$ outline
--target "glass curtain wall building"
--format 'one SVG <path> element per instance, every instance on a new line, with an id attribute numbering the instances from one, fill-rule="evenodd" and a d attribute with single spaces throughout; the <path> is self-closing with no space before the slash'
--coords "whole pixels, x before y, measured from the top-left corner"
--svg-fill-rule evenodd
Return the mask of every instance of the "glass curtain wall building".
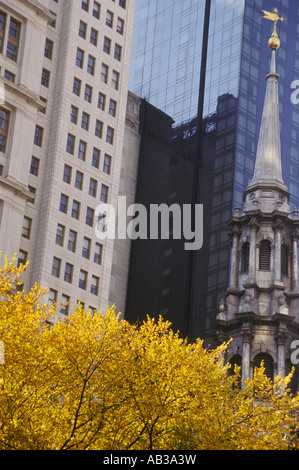
<path id="1" fill-rule="evenodd" d="M 215 319 L 220 301 L 225 295 L 229 280 L 230 242 L 227 223 L 235 207 L 243 205 L 243 193 L 253 173 L 266 84 L 265 77 L 269 69 L 269 58 L 267 42 L 271 34 L 271 23 L 262 19 L 262 9 L 272 12 L 276 6 L 284 21 L 278 25 L 281 44 L 277 58 L 277 70 L 280 76 L 279 89 L 283 178 L 289 189 L 291 210 L 299 205 L 299 105 L 290 99 L 294 91 L 291 87 L 294 80 L 299 79 L 299 4 L 291 0 L 211 0 L 206 61 L 203 118 L 198 146 L 194 140 L 194 126 L 199 125 L 196 119 L 200 91 L 200 77 L 206 0 L 138 0 L 136 6 L 130 85 L 130 90 L 168 115 L 173 119 L 172 150 L 174 157 L 170 164 L 168 187 L 173 201 L 190 202 L 190 187 L 193 183 L 194 175 L 192 171 L 195 158 L 200 160 L 198 201 L 204 205 L 204 245 L 195 255 L 192 279 L 182 267 L 188 265 L 187 254 L 181 250 L 179 256 L 170 240 L 167 249 L 172 249 L 167 280 L 161 275 L 160 311 L 151 312 L 149 307 L 148 314 L 161 313 L 173 323 L 173 327 L 193 339 L 199 336 L 206 338 L 210 345 L 213 340 Z M 128 318 L 138 317 L 137 311 L 129 303 Z M 158 172 L 153 177 L 159 177 Z"/>

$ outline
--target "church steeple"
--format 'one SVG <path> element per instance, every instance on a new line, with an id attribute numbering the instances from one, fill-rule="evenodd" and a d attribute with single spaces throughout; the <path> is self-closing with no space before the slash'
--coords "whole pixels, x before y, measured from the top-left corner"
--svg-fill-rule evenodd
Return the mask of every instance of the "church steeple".
<path id="1" fill-rule="evenodd" d="M 286 362 L 290 356 L 290 345 L 294 339 L 299 339 L 299 311 L 298 260 L 297 249 L 299 234 L 298 230 L 299 226 L 298 211 L 291 214 L 289 208 L 289 194 L 282 178 L 279 117 L 278 85 L 279 77 L 276 70 L 276 52 L 280 44 L 276 29 L 277 21 L 281 20 L 274 9 L 274 13 L 264 12 L 264 18 L 274 21 L 274 29 L 268 45 L 271 50 L 271 63 L 267 81 L 266 92 L 257 150 L 254 174 L 244 193 L 244 211 L 238 209 L 229 221 L 232 243 L 231 254 L 230 281 L 226 294 L 226 299 L 220 303 L 217 318 L 218 341 L 233 339 L 228 354 L 228 360 L 233 362 L 241 359 L 243 381 L 252 374 L 252 368 L 262 357 L 266 362 L 272 378 L 277 373 L 285 374 Z"/>
<path id="2" fill-rule="evenodd" d="M 276 24 L 278 20 L 283 21 L 283 17 L 279 19 L 276 8 L 273 13 L 263 11 L 265 18 L 274 22 L 274 29 L 268 44 L 272 54 L 271 58 L 270 71 L 266 78 L 267 82 L 265 98 L 255 164 L 254 174 L 245 192 L 245 199 L 248 194 L 244 210 L 253 210 L 253 203 L 257 206 L 258 199 L 261 210 L 273 212 L 277 207 L 277 202 L 279 207 L 286 212 L 288 211 L 288 193 L 287 188 L 283 181 L 282 173 L 280 135 L 279 114 L 279 97 L 278 90 L 279 76 L 276 70 L 276 52 L 280 45 L 280 41 L 277 35 L 276 28 Z M 263 202 L 263 191 L 273 190 L 272 195 L 275 200 L 269 201 L 270 192 Z M 252 192 L 262 190 L 256 194 Z M 282 208 L 282 201 L 286 202 Z"/>

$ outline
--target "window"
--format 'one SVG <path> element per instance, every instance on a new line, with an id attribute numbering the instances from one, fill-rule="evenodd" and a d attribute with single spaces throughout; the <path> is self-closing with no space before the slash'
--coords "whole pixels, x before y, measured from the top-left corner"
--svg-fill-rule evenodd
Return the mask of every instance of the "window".
<path id="1" fill-rule="evenodd" d="M 108 126 L 107 129 L 106 138 L 106 142 L 112 145 L 113 145 L 114 137 L 114 129 L 112 129 L 112 128 Z"/>
<path id="2" fill-rule="evenodd" d="M 120 45 L 116 44 L 115 43 L 114 57 L 116 60 L 121 61 L 122 47 Z"/>
<path id="3" fill-rule="evenodd" d="M 112 160 L 110 156 L 109 155 L 105 155 L 104 158 L 103 168 L 103 172 L 109 175 L 110 175 L 111 167 L 111 160 Z"/>
<path id="4" fill-rule="evenodd" d="M 113 27 L 113 13 L 109 11 L 107 11 L 106 16 L 106 25 L 111 28 Z"/>
<path id="5" fill-rule="evenodd" d="M 53 41 L 48 38 L 46 38 L 44 54 L 44 56 L 50 60 L 52 60 L 53 50 Z"/>
<path id="6" fill-rule="evenodd" d="M 123 35 L 124 29 L 124 20 L 123 20 L 120 18 L 118 18 L 117 21 L 116 32 L 122 35 Z"/>
<path id="7" fill-rule="evenodd" d="M 244 242 L 246 243 L 243 243 L 241 251 L 241 272 L 243 273 L 247 273 L 249 270 L 249 262 L 250 246 L 248 242 Z"/>
<path id="8" fill-rule="evenodd" d="M 25 251 L 20 249 L 18 255 L 18 260 L 17 264 L 19 268 L 20 266 L 21 265 L 25 265 L 27 261 L 28 253 Z"/>
<path id="9" fill-rule="evenodd" d="M 100 18 L 100 4 L 98 2 L 94 2 L 93 11 L 93 16 L 98 19 Z"/>
<path id="10" fill-rule="evenodd" d="M 47 70 L 43 68 L 42 70 L 41 83 L 41 84 L 47 88 L 49 87 L 50 76 L 50 72 Z"/>
<path id="11" fill-rule="evenodd" d="M 15 81 L 15 74 L 14 74 L 11 72 L 7 70 L 5 70 L 4 77 L 10 81 L 14 83 Z"/>
<path id="12" fill-rule="evenodd" d="M 48 299 L 49 305 L 53 306 L 53 305 L 57 303 L 57 291 L 53 289 L 51 289 L 49 290 Z"/>
<path id="13" fill-rule="evenodd" d="M 74 106 L 71 106 L 70 121 L 75 124 L 77 124 L 78 116 L 78 108 Z"/>
<path id="14" fill-rule="evenodd" d="M 77 220 L 79 219 L 80 209 L 80 202 L 79 202 L 75 200 L 73 202 L 71 216 Z"/>
<path id="15" fill-rule="evenodd" d="M 68 196 L 67 196 L 63 194 L 61 194 L 60 205 L 59 210 L 64 213 L 66 214 L 67 213 L 68 201 Z"/>
<path id="16" fill-rule="evenodd" d="M 93 28 L 91 28 L 90 39 L 90 43 L 95 46 L 97 46 L 98 36 L 98 31 Z"/>
<path id="17" fill-rule="evenodd" d="M 83 173 L 77 170 L 76 172 L 75 185 L 76 188 L 82 190 L 83 180 Z"/>
<path id="18" fill-rule="evenodd" d="M 21 28 L 21 24 L 13 18 L 11 18 L 9 27 L 8 38 L 7 49 L 6 56 L 12 60 L 17 62 L 17 57 L 19 45 L 20 33 Z"/>
<path id="19" fill-rule="evenodd" d="M 85 89 L 84 99 L 88 102 L 91 103 L 92 99 L 92 87 L 86 84 Z"/>
<path id="20" fill-rule="evenodd" d="M 0 108 L 0 151 L 4 153 L 6 151 L 7 143 L 8 129 L 9 127 L 10 113 L 6 110 L 4 108 Z"/>
<path id="21" fill-rule="evenodd" d="M 97 120 L 96 121 L 95 130 L 95 134 L 97 137 L 102 138 L 103 124 L 101 121 Z"/>
<path id="22" fill-rule="evenodd" d="M 78 153 L 78 158 L 83 161 L 85 161 L 86 155 L 86 151 L 87 145 L 85 141 L 80 140 L 79 144 Z"/>
<path id="23" fill-rule="evenodd" d="M 27 202 L 30 202 L 32 204 L 36 203 L 35 202 L 36 188 L 32 187 L 33 186 L 28 185 L 28 189 L 31 194 L 32 194 L 32 198 Z"/>
<path id="24" fill-rule="evenodd" d="M 82 21 L 80 21 L 79 26 L 79 36 L 83 38 L 84 40 L 86 37 L 86 33 L 87 27 L 86 23 L 85 23 Z"/>
<path id="25" fill-rule="evenodd" d="M 112 74 L 112 83 L 111 81 L 112 88 L 115 88 L 113 89 L 118 90 L 119 86 L 119 73 L 115 71 L 113 71 Z"/>
<path id="26" fill-rule="evenodd" d="M 77 233 L 75 231 L 71 230 L 69 231 L 68 246 L 68 250 L 72 252 L 75 252 L 76 248 L 77 237 Z"/>
<path id="27" fill-rule="evenodd" d="M 104 64 L 102 64 L 101 73 L 101 81 L 105 83 L 107 83 L 108 79 L 108 66 Z"/>
<path id="28" fill-rule="evenodd" d="M 61 299 L 62 304 L 61 306 L 60 313 L 65 314 L 63 315 L 68 315 L 69 311 L 69 307 L 70 297 L 64 294 L 62 294 Z"/>
<path id="29" fill-rule="evenodd" d="M 71 174 L 72 168 L 70 166 L 65 164 L 64 166 L 63 179 L 64 182 L 70 184 L 71 180 Z"/>
<path id="30" fill-rule="evenodd" d="M 64 237 L 65 227 L 63 225 L 59 224 L 57 224 L 56 239 L 56 243 L 57 245 L 62 247 L 64 242 Z"/>
<path id="31" fill-rule="evenodd" d="M 90 250 L 91 240 L 89 238 L 85 237 L 84 237 L 83 242 L 82 253 L 82 257 L 89 259 L 90 257 Z"/>
<path id="32" fill-rule="evenodd" d="M 39 159 L 33 156 L 32 155 L 30 170 L 30 174 L 35 175 L 33 176 L 38 176 L 39 166 Z"/>
<path id="33" fill-rule="evenodd" d="M 99 278 L 97 276 L 93 275 L 91 280 L 91 284 L 90 293 L 96 295 L 98 295 L 99 283 Z"/>
<path id="34" fill-rule="evenodd" d="M 83 112 L 82 114 L 81 127 L 83 129 L 87 131 L 88 131 L 89 125 L 89 117 L 90 117 L 88 113 Z"/>
<path id="35" fill-rule="evenodd" d="M 101 151 L 95 148 L 93 149 L 92 162 L 92 166 L 96 168 L 99 168 L 100 152 Z"/>
<path id="36" fill-rule="evenodd" d="M 111 40 L 109 38 L 105 37 L 104 40 L 103 47 L 103 51 L 108 54 L 110 54 L 111 42 Z"/>
<path id="37" fill-rule="evenodd" d="M 52 275 L 56 277 L 58 277 L 60 276 L 60 272 L 61 260 L 55 257 L 53 258 L 52 269 Z"/>
<path id="38" fill-rule="evenodd" d="M 94 261 L 95 263 L 100 265 L 102 260 L 102 245 L 98 243 L 95 243 L 94 257 Z"/>
<path id="39" fill-rule="evenodd" d="M 72 264 L 66 262 L 65 266 L 64 281 L 70 283 L 72 282 L 73 270 L 73 265 L 70 265 Z"/>
<path id="40" fill-rule="evenodd" d="M 288 247 L 286 244 L 282 244 L 281 249 L 281 274 L 284 275 L 288 276 L 288 264 L 289 252 Z"/>
<path id="41" fill-rule="evenodd" d="M 119 6 L 122 6 L 120 7 L 125 8 L 126 6 L 126 1 L 124 0 L 119 0 Z"/>
<path id="42" fill-rule="evenodd" d="M 95 67 L 95 58 L 89 55 L 88 60 L 87 71 L 89 74 L 94 75 Z"/>
<path id="43" fill-rule="evenodd" d="M 115 100 L 110 99 L 109 108 L 109 114 L 114 117 L 115 117 L 116 113 L 116 108 L 117 104 Z"/>
<path id="44" fill-rule="evenodd" d="M 97 185 L 97 181 L 95 179 L 91 178 L 90 177 L 89 190 L 89 195 L 95 197 L 96 197 Z"/>
<path id="45" fill-rule="evenodd" d="M 109 189 L 106 185 L 102 184 L 101 188 L 101 192 L 100 199 L 102 202 L 107 203 L 108 199 L 108 191 Z"/>
<path id="46" fill-rule="evenodd" d="M 84 55 L 84 51 L 78 48 L 77 49 L 76 60 L 76 64 L 79 68 L 83 68 Z"/>
<path id="47" fill-rule="evenodd" d="M 98 108 L 104 111 L 105 109 L 105 100 L 106 98 L 104 94 L 100 93 L 99 92 L 98 103 Z"/>
<path id="48" fill-rule="evenodd" d="M 43 130 L 44 129 L 37 125 L 36 124 L 34 139 L 34 144 L 40 147 L 42 146 Z"/>
<path id="49" fill-rule="evenodd" d="M 86 221 L 85 219 L 86 225 L 93 226 L 94 212 L 94 210 L 88 207 L 87 206 L 86 215 Z"/>
<path id="50" fill-rule="evenodd" d="M 73 135 L 69 134 L 68 133 L 67 142 L 66 151 L 71 154 L 73 155 L 74 153 L 75 137 Z"/>
<path id="51" fill-rule="evenodd" d="M 25 216 L 23 222 L 22 233 L 22 237 L 29 239 L 30 237 L 31 230 L 31 226 L 32 220 L 29 218 Z"/>
<path id="52" fill-rule="evenodd" d="M 106 227 L 105 226 L 105 215 L 100 214 L 98 215 L 97 226 L 97 230 L 102 231 L 100 232 L 104 232 Z"/>
<path id="53" fill-rule="evenodd" d="M 87 272 L 83 270 L 80 270 L 79 279 L 79 288 L 86 290 L 87 278 Z"/>
<path id="54" fill-rule="evenodd" d="M 73 88 L 73 93 L 78 96 L 80 96 L 81 85 L 81 81 L 79 79 L 75 78 L 74 77 Z"/>
<path id="55" fill-rule="evenodd" d="M 88 12 L 89 8 L 89 0 L 82 0 L 81 3 L 81 7 L 84 11 Z"/>
<path id="56" fill-rule="evenodd" d="M 3 47 L 4 39 L 6 24 L 6 15 L 4 12 L 0 11 L 0 52 L 3 53 Z"/>
<path id="57" fill-rule="evenodd" d="M 270 270 L 271 252 L 271 246 L 269 241 L 267 240 L 262 240 L 260 244 L 259 251 L 259 269 L 265 271 L 266 271 Z"/>

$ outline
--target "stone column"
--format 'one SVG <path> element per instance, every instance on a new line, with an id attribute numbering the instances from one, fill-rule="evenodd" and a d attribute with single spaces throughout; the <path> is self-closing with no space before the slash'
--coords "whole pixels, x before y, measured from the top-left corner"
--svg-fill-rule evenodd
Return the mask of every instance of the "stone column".
<path id="1" fill-rule="evenodd" d="M 251 228 L 250 237 L 250 252 L 249 273 L 249 279 L 251 280 L 255 280 L 256 278 L 256 240 L 257 230 L 259 226 L 255 219 L 253 219 L 249 224 L 250 230 Z"/>
<path id="2" fill-rule="evenodd" d="M 286 339 L 287 337 L 285 332 L 279 329 L 276 335 L 277 347 L 277 374 L 281 373 L 281 377 L 284 378 L 285 376 L 285 349 Z"/>
<path id="3" fill-rule="evenodd" d="M 243 347 L 242 356 L 242 382 L 246 380 L 250 377 L 250 358 L 251 346 L 251 342 L 253 338 L 253 335 L 250 328 L 248 327 L 247 327 L 242 330 L 241 334 L 242 334 Z"/>
<path id="4" fill-rule="evenodd" d="M 297 244 L 298 236 L 297 232 L 293 232 L 292 235 L 293 249 L 292 247 L 293 252 L 292 257 L 292 289 L 297 291 L 298 287 L 298 259 Z"/>
<path id="5" fill-rule="evenodd" d="M 278 221 L 274 226 L 273 224 L 273 228 L 275 232 L 275 256 L 274 260 L 275 264 L 274 269 L 274 277 L 275 275 L 274 281 L 281 282 L 281 232 L 282 226 L 280 222 Z"/>
<path id="6" fill-rule="evenodd" d="M 230 272 L 230 287 L 232 288 L 236 288 L 237 286 L 238 274 L 238 243 L 240 232 L 235 226 L 231 231 L 232 241 L 231 263 Z"/>

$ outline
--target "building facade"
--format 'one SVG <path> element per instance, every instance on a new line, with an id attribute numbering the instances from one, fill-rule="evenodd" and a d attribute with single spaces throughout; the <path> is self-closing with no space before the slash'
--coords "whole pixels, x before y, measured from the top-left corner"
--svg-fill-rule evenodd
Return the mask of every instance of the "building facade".
<path id="1" fill-rule="evenodd" d="M 130 57 L 134 15 L 134 0 L 84 0 L 80 1 L 66 0 L 15 1 L 3 0 L 0 4 L 0 56 L 2 95 L 1 109 L 0 188 L 1 209 L 0 230 L 0 246 L 2 253 L 11 258 L 16 252 L 20 263 L 30 262 L 23 276 L 25 290 L 37 283 L 49 288 L 48 303 L 57 302 L 57 315 L 62 317 L 79 302 L 87 309 L 97 309 L 105 311 L 109 303 L 113 260 L 114 240 L 98 240 L 94 231 L 101 218 L 96 219 L 98 205 L 103 202 L 116 206 L 120 189 L 124 135 L 126 122 Z"/>
<path id="2" fill-rule="evenodd" d="M 261 120 L 270 60 L 266 44 L 271 33 L 271 24 L 263 22 L 261 10 L 272 11 L 276 7 L 285 21 L 279 25 L 281 45 L 277 53 L 277 71 L 280 76 L 279 84 L 282 175 L 290 193 L 290 211 L 299 206 L 297 178 L 299 166 L 298 153 L 298 107 L 291 98 L 293 92 L 292 83 L 299 75 L 298 23 L 299 11 L 297 3 L 287 0 L 280 0 L 274 4 L 272 0 L 204 1 L 187 0 L 170 2 L 152 2 L 146 7 L 145 2 L 140 2 L 136 7 L 130 85 L 130 89 L 169 115 L 174 120 L 173 133 L 177 165 L 171 171 L 172 189 L 168 191 L 173 197 L 174 188 L 179 188 L 186 204 L 192 202 L 189 186 L 194 184 L 194 165 L 199 162 L 197 202 L 204 204 L 204 246 L 195 254 L 190 271 L 188 256 L 182 251 L 179 264 L 173 259 L 171 273 L 167 276 L 168 294 L 163 296 L 159 309 L 167 319 L 171 314 L 174 330 L 178 325 L 182 333 L 193 339 L 199 336 L 205 338 L 208 344 L 213 344 L 216 339 L 216 317 L 219 303 L 225 295 L 229 279 L 232 248 L 227 223 L 236 206 L 242 207 L 244 192 L 253 176 L 258 138 L 259 124 Z M 203 122 L 198 119 L 198 104 L 203 98 Z M 186 132 L 181 136 L 179 152 L 176 130 L 185 128 Z M 179 283 L 181 269 L 186 269 L 185 282 Z M 200 129 L 200 138 L 194 142 L 194 121 L 196 130 Z M 200 87 L 200 72 L 204 73 L 205 79 L 204 88 Z M 204 13 L 205 6 L 210 3 L 208 21 Z M 188 308 L 184 310 L 179 299 L 183 297 Z M 165 292 L 165 278 L 159 288 Z M 201 68 L 204 54 L 205 68 Z M 181 329 L 184 316 L 185 328 Z"/>

